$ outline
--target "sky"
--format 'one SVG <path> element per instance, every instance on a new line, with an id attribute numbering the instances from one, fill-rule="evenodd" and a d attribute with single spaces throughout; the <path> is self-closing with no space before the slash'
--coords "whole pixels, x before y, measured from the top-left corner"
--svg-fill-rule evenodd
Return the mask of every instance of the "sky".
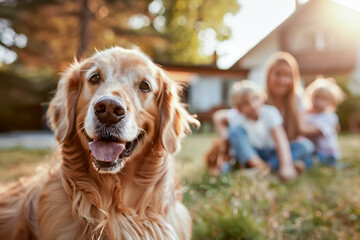
<path id="1" fill-rule="evenodd" d="M 286 19 L 295 9 L 295 1 L 289 0 L 237 0 L 241 6 L 240 11 L 235 15 L 226 15 L 224 19 L 225 24 L 229 25 L 232 30 L 232 37 L 228 40 L 218 44 L 216 48 L 218 56 L 218 68 L 229 68 L 252 47 Z"/>
<path id="2" fill-rule="evenodd" d="M 237 0 L 241 6 L 240 11 L 235 15 L 229 14 L 225 16 L 224 21 L 232 30 L 232 36 L 229 40 L 219 43 L 215 43 L 211 46 L 206 46 L 217 50 L 218 60 L 217 64 L 219 68 L 225 69 L 230 67 L 241 57 L 280 24 L 293 13 L 296 7 L 296 0 Z M 332 0 L 352 8 L 360 12 L 360 0 Z M 308 0 L 298 0 L 299 3 L 306 3 Z"/>

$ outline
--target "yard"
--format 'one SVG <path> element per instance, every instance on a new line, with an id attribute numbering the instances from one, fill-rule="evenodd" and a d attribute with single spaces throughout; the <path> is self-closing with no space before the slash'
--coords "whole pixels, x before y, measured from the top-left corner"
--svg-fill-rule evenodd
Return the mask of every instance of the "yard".
<path id="1" fill-rule="evenodd" d="M 193 239 L 360 239 L 360 156 L 359 152 L 360 142 L 359 136 L 345 134 L 340 136 L 340 142 L 343 155 L 343 169 L 336 169 L 327 167 L 317 167 L 307 172 L 290 183 L 285 184 L 279 181 L 275 175 L 262 175 L 256 172 L 248 170 L 241 170 L 219 177 L 213 177 L 207 174 L 204 168 L 203 156 L 215 135 L 211 134 L 194 134 L 184 140 L 182 150 L 176 156 L 176 168 L 181 176 L 184 189 L 184 201 L 191 213 L 194 222 L 193 233 Z M 38 165 L 46 165 L 50 160 L 50 151 L 44 150 L 9 149 L 11 150 L 0 150 L 0 177 L 1 183 L 7 183 L 25 175 L 31 175 Z"/>

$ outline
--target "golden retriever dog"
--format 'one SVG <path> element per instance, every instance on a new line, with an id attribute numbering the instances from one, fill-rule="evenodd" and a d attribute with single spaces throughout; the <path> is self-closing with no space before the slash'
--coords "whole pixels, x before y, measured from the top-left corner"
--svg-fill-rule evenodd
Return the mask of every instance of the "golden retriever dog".
<path id="1" fill-rule="evenodd" d="M 4 188 L 0 194 L 0 239 L 157 239 L 191 239 L 192 221 L 188 211 L 181 202 L 182 196 L 180 185 L 174 176 L 172 158 L 179 149 L 182 137 L 190 131 L 190 125 L 200 123 L 185 110 L 178 97 L 180 86 L 166 76 L 164 72 L 139 50 L 131 50 L 116 47 L 96 53 L 91 57 L 80 62 L 75 62 L 64 74 L 58 84 L 57 92 L 49 105 L 47 117 L 60 147 L 58 164 L 45 173 Z"/>

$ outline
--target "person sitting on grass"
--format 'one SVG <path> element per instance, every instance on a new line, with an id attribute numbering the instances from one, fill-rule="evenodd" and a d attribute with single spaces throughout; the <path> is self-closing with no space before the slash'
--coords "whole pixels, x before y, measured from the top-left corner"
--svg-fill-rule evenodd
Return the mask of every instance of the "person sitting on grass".
<path id="1" fill-rule="evenodd" d="M 255 83 L 248 80 L 243 80 L 234 84 L 231 93 L 231 97 L 233 108 L 220 110 L 214 113 L 213 118 L 214 125 L 224 142 L 229 140 L 233 156 L 240 165 L 251 168 L 266 169 L 270 168 L 278 173 L 281 179 L 288 180 L 295 178 L 297 174 L 296 170 L 301 173 L 305 168 L 305 163 L 297 161 L 294 167 L 293 159 L 301 159 L 300 151 L 293 149 L 287 138 L 283 125 L 283 119 L 280 113 L 276 107 L 263 104 L 266 100 L 266 95 L 263 89 Z M 228 165 L 222 165 L 222 173 L 229 171 Z"/>
<path id="2" fill-rule="evenodd" d="M 303 89 L 301 85 L 301 82 L 299 66 L 295 58 L 288 52 L 279 51 L 272 54 L 267 61 L 265 71 L 265 89 L 267 96 L 266 104 L 276 107 L 279 111 L 283 118 L 283 126 L 286 134 L 291 146 L 292 150 L 297 152 L 293 154 L 301 157 L 302 160 L 305 164 L 306 168 L 311 168 L 313 165 L 313 158 L 314 144 L 304 136 L 304 132 L 308 131 L 309 127 L 305 120 L 306 111 L 303 100 Z"/>
<path id="3" fill-rule="evenodd" d="M 325 165 L 336 166 L 339 158 L 340 158 L 340 153 L 338 145 L 337 134 L 340 130 L 339 120 L 337 114 L 335 113 L 336 107 L 344 100 L 344 93 L 332 78 L 318 78 L 306 88 L 306 93 L 311 101 L 311 106 L 307 114 L 306 119 L 308 123 L 314 125 L 306 134 L 313 142 L 315 146 L 315 153 L 320 163 Z"/>

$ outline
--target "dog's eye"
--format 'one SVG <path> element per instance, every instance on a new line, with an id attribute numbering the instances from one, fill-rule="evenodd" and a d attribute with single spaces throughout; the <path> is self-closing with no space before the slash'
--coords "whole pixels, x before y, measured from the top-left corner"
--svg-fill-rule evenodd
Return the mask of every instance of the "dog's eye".
<path id="1" fill-rule="evenodd" d="M 145 80 L 141 82 L 139 86 L 139 89 L 143 92 L 149 92 L 151 89 L 150 84 L 146 81 Z"/>
<path id="2" fill-rule="evenodd" d="M 94 85 L 99 83 L 101 81 L 101 77 L 99 73 L 95 72 L 97 73 L 94 73 L 90 76 L 88 82 L 89 80 L 89 83 Z"/>

